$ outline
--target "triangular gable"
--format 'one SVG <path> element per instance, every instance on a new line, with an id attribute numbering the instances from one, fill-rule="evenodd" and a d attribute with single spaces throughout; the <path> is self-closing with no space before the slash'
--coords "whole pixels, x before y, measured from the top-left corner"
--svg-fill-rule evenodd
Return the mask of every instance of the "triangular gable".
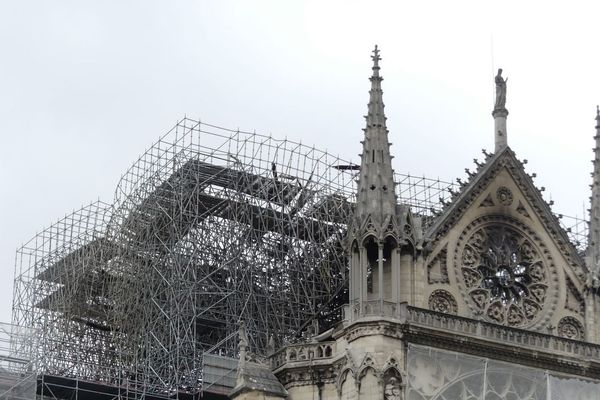
<path id="1" fill-rule="evenodd" d="M 492 206 L 502 199 L 501 193 L 495 199 L 490 196 L 480 199 L 481 194 L 485 192 L 501 171 L 507 170 L 516 185 L 524 196 L 524 200 L 518 199 L 517 212 L 525 217 L 532 218 L 530 213 L 534 213 L 553 240 L 556 246 L 564 256 L 577 276 L 583 280 L 587 271 L 583 258 L 572 243 L 556 217 L 529 175 L 524 171 L 523 164 L 516 158 L 515 154 L 510 148 L 506 147 L 488 159 L 461 189 L 425 233 L 426 241 L 434 244 L 441 238 L 462 218 L 466 211 L 474 207 L 481 207 Z M 482 204 L 474 204 L 475 200 Z"/>

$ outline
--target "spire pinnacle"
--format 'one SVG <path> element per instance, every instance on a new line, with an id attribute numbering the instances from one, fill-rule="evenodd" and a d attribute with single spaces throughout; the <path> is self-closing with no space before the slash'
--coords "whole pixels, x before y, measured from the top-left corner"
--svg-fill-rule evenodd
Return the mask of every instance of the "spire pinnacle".
<path id="1" fill-rule="evenodd" d="M 381 85 L 383 79 L 379 74 L 381 57 L 376 45 L 372 57 L 373 63 L 367 116 L 362 145 L 361 163 L 358 181 L 358 188 L 353 216 L 348 225 L 350 263 L 349 296 L 351 307 L 351 318 L 360 318 L 369 315 L 385 315 L 387 302 L 400 305 L 400 252 L 396 250 L 402 245 L 400 239 L 410 235 L 402 226 L 409 219 L 406 209 L 398 207 L 390 151 Z"/>
<path id="2" fill-rule="evenodd" d="M 363 220 L 370 215 L 374 218 L 382 221 L 386 215 L 395 215 L 396 203 L 397 201 L 394 188 L 393 171 L 391 165 L 388 136 L 381 85 L 383 79 L 379 74 L 379 63 L 381 59 L 378 47 L 376 45 L 371 57 L 373 61 L 373 74 L 370 79 L 371 87 L 369 94 L 368 112 L 366 118 L 366 124 L 362 155 L 358 189 L 356 217 Z"/>
<path id="3" fill-rule="evenodd" d="M 372 66 L 373 72 L 373 76 L 375 77 L 379 77 L 379 69 L 380 69 L 379 65 L 379 61 L 381 61 L 381 56 L 380 58 L 379 52 L 380 52 L 377 45 L 375 45 L 375 47 L 373 51 L 372 50 L 373 55 L 371 57 L 373 61 L 373 68 Z"/>
<path id="4" fill-rule="evenodd" d="M 595 129 L 596 129 L 594 153 L 592 180 L 591 191 L 591 199 L 589 220 L 590 222 L 588 234 L 588 242 L 587 257 L 588 267 L 596 278 L 600 272 L 600 107 L 597 106 L 595 119 L 596 123 Z"/>

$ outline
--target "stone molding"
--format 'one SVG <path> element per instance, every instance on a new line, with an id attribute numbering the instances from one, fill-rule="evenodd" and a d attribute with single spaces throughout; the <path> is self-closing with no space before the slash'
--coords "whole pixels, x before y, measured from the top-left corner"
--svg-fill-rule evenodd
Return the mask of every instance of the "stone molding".
<path id="1" fill-rule="evenodd" d="M 283 348 L 271 356 L 273 370 L 286 387 L 315 384 L 315 378 L 322 382 L 337 382 L 340 372 L 350 370 L 356 379 L 365 365 L 364 359 L 354 361 L 347 350 L 338 348 L 339 342 L 351 343 L 362 337 L 379 335 L 398 340 L 398 349 L 406 342 L 430 346 L 464 353 L 582 376 L 598 378 L 600 374 L 600 345 L 486 322 L 409 306 L 403 302 L 396 317 L 367 317 L 347 324 L 335 335 L 337 341 L 291 345 Z M 331 346 L 331 352 L 315 358 L 314 354 L 320 354 L 317 349 Z M 312 355 L 306 359 L 289 357 L 292 353 Z M 382 372 L 392 366 L 386 364 L 383 368 L 375 369 Z"/>
<path id="2" fill-rule="evenodd" d="M 470 354 L 562 372 L 597 378 L 600 374 L 600 345 L 521 329 L 504 326 L 482 321 L 440 313 L 414 307 L 406 307 L 406 322 L 402 328 L 403 338 L 409 342 Z"/>

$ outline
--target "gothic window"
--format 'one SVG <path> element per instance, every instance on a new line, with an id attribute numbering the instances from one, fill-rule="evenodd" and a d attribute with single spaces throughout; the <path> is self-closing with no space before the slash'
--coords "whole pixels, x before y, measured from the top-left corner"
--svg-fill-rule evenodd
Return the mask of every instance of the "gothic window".
<path id="1" fill-rule="evenodd" d="M 546 304 L 551 290 L 550 267 L 548 260 L 539 249 L 539 245 L 522 229 L 503 223 L 474 224 L 469 226 L 461 236 L 464 242 L 460 244 L 458 257 L 459 283 L 463 289 L 467 301 L 477 314 L 491 322 L 518 327 L 527 327 L 538 321 Z"/>
<path id="2" fill-rule="evenodd" d="M 478 400 L 482 399 L 491 400 L 546 400 L 548 391 L 548 377 L 546 371 L 538 369 L 500 362 L 489 359 L 448 352 L 417 346 L 410 346 L 408 357 L 408 365 L 407 400 Z"/>

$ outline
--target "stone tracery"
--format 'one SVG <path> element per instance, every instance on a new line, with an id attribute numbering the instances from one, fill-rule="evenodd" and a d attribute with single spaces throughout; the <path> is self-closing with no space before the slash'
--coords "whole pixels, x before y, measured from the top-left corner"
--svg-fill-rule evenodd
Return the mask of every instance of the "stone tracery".
<path id="1" fill-rule="evenodd" d="M 560 320 L 557 328 L 559 336 L 565 337 L 569 339 L 582 340 L 584 339 L 584 329 L 582 323 L 577 319 L 573 317 L 565 317 Z"/>
<path id="2" fill-rule="evenodd" d="M 465 238 L 457 260 L 457 266 L 459 274 L 459 282 L 463 287 L 467 300 L 473 308 L 476 315 L 481 315 L 491 322 L 518 327 L 528 326 L 537 321 L 547 301 L 550 286 L 548 262 L 528 235 L 505 221 L 483 224 L 476 222 L 468 227 L 460 238 Z"/>
<path id="3" fill-rule="evenodd" d="M 428 303 L 431 310 L 448 314 L 456 314 L 458 310 L 457 302 L 451 294 L 447 290 L 437 289 L 430 295 Z"/>

